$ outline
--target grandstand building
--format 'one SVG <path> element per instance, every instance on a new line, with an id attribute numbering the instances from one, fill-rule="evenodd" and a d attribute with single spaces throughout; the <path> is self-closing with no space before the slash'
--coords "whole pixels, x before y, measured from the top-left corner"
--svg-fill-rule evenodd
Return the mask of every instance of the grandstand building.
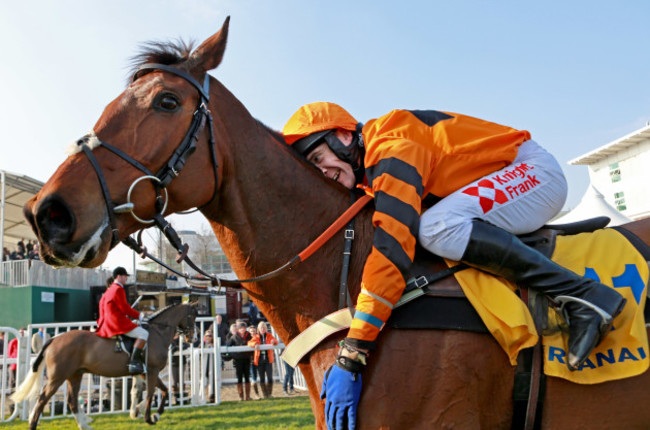
<path id="1" fill-rule="evenodd" d="M 647 191 L 645 184 L 650 183 L 650 122 L 644 127 L 569 161 L 569 165 L 587 165 L 589 172 L 590 180 L 593 187 L 599 191 L 607 202 L 628 218 L 636 220 L 650 216 L 650 195 Z"/>

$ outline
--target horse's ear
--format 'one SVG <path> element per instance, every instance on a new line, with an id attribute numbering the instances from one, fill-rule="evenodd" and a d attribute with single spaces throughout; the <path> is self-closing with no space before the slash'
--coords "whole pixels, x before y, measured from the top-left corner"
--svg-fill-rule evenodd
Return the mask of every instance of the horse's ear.
<path id="1" fill-rule="evenodd" d="M 202 74 L 217 67 L 222 60 L 227 41 L 230 16 L 228 16 L 225 21 L 221 29 L 215 34 L 203 42 L 191 55 L 187 62 L 188 69 L 198 75 Z"/>

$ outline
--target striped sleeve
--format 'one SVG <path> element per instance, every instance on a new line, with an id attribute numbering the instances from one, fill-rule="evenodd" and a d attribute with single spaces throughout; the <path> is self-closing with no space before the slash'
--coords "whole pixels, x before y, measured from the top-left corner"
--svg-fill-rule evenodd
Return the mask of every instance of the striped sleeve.
<path id="1" fill-rule="evenodd" d="M 431 153 L 424 147 L 408 140 L 403 139 L 383 142 L 375 147 L 369 145 L 366 157 L 366 171 L 368 179 L 375 196 L 375 212 L 373 216 L 374 233 L 372 250 L 365 263 L 362 281 L 362 290 L 359 296 L 354 317 L 348 337 L 368 341 L 374 341 L 383 325 L 390 315 L 394 304 L 401 296 L 408 278 L 415 251 L 424 186 L 431 170 Z"/>

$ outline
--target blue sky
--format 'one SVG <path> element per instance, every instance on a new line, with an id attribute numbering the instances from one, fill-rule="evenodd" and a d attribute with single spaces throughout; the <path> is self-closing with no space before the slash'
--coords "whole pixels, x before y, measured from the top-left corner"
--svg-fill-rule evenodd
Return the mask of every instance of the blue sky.
<path id="1" fill-rule="evenodd" d="M 320 100 L 338 102 L 362 122 L 395 108 L 434 109 L 463 113 L 526 130 L 560 160 L 569 181 L 568 209 L 577 205 L 589 182 L 586 166 L 567 166 L 567 161 L 644 126 L 650 119 L 650 87 L 647 83 L 650 1 L 556 1 L 534 2 L 508 1 L 353 1 L 151 0 L 98 2 L 77 0 L 0 2 L 0 44 L 4 57 L 0 64 L 0 78 L 3 102 L 0 106 L 0 168 L 46 180 L 64 159 L 64 146 L 91 129 L 105 106 L 122 91 L 126 81 L 128 59 L 137 52 L 138 42 L 181 38 L 200 42 L 217 31 L 228 14 L 231 18 L 229 42 L 222 65 L 211 73 L 231 90 L 258 119 L 277 130 L 301 104 Z M 200 218 L 192 217 L 175 220 L 179 228 L 199 229 Z"/>

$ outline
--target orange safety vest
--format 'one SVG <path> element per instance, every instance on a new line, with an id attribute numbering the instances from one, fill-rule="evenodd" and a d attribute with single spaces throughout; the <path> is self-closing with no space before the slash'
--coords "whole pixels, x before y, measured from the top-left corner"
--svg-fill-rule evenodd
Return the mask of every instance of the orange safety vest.
<path id="1" fill-rule="evenodd" d="M 362 280 L 362 289 L 357 301 L 356 310 L 348 337 L 374 342 L 383 325 L 390 315 L 394 304 L 402 295 L 414 256 L 420 217 L 423 207 L 444 197 L 477 179 L 511 164 L 517 155 L 519 146 L 531 138 L 529 133 L 483 120 L 455 113 L 428 110 L 424 111 L 393 110 L 384 116 L 366 123 L 362 130 L 367 152 L 364 159 L 367 179 L 375 199 L 373 248 L 365 263 Z"/>

